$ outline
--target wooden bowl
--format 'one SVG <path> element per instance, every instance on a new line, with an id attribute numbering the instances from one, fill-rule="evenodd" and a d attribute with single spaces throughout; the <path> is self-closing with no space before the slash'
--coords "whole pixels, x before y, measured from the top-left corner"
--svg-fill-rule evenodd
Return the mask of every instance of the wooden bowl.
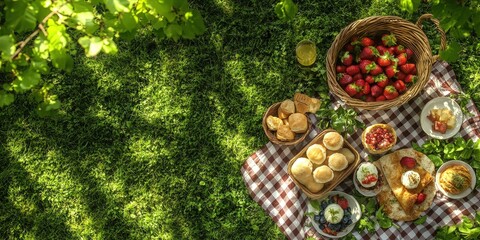
<path id="1" fill-rule="evenodd" d="M 394 128 L 387 124 L 373 124 L 365 129 L 362 133 L 362 143 L 365 149 L 371 154 L 382 154 L 392 149 L 395 145 L 397 141 L 397 135 Z M 370 145 L 366 143 L 366 134 L 376 127 L 380 127 L 388 130 L 388 131 L 392 133 L 394 139 L 393 143 L 392 143 L 385 148 L 379 149 L 373 149 Z"/>
<path id="2" fill-rule="evenodd" d="M 278 108 L 280 107 L 281 103 L 282 102 L 277 102 L 270 106 L 265 113 L 263 117 L 262 122 L 263 129 L 266 135 L 271 142 L 275 144 L 282 145 L 295 145 L 305 140 L 306 137 L 310 132 L 312 128 L 310 119 L 307 114 L 308 127 L 307 131 L 304 133 L 295 133 L 295 139 L 291 141 L 282 141 L 278 140 L 276 136 L 275 131 L 271 131 L 268 127 L 266 121 L 267 117 L 271 115 L 276 116 L 278 116 Z"/>
<path id="3" fill-rule="evenodd" d="M 319 192 L 314 192 L 310 191 L 307 187 L 298 181 L 293 175 L 291 171 L 292 165 L 298 158 L 302 157 L 306 157 L 306 152 L 309 147 L 314 144 L 319 144 L 323 145 L 322 141 L 325 134 L 329 132 L 336 132 L 332 129 L 326 129 L 319 134 L 308 144 L 294 157 L 289 161 L 288 168 L 288 173 L 294 182 L 309 198 L 314 199 L 320 199 L 328 195 L 329 192 L 331 191 L 342 182 L 356 169 L 360 162 L 360 156 L 358 152 L 353 148 L 353 146 L 344 139 L 344 143 L 343 148 L 347 148 L 353 153 L 355 158 L 353 162 L 349 164 L 347 168 L 343 170 L 338 172 L 334 170 L 334 178 L 329 182 L 325 183 L 323 188 Z M 339 151 L 327 150 L 327 159 L 323 163 L 319 165 L 315 165 L 316 167 L 328 164 L 328 156 Z"/>

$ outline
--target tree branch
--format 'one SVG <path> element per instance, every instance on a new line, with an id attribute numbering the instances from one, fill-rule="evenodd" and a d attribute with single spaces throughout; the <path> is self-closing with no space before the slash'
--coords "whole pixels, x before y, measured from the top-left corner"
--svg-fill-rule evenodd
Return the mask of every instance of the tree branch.
<path id="1" fill-rule="evenodd" d="M 57 13 L 57 10 L 54 10 L 48 14 L 38 25 L 36 30 L 29 35 L 26 39 L 20 42 L 19 43 L 19 47 L 12 56 L 11 58 L 12 60 L 16 58 L 27 44 L 42 30 L 43 34 L 46 36 L 47 34 L 45 30 L 43 25 L 54 15 Z"/>

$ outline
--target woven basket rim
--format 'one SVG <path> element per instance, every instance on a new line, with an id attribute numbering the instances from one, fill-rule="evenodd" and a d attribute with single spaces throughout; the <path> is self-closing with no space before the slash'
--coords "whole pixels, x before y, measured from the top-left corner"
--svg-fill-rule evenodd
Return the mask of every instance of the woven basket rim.
<path id="1" fill-rule="evenodd" d="M 327 53 L 326 63 L 327 73 L 327 81 L 331 92 L 338 97 L 348 105 L 354 107 L 369 110 L 375 110 L 388 109 L 392 107 L 399 106 L 407 102 L 419 94 L 423 89 L 428 80 L 433 62 L 433 58 L 430 45 L 427 37 L 420 27 L 409 21 L 397 16 L 373 16 L 357 20 L 351 23 L 342 29 L 333 42 Z M 395 99 L 378 102 L 368 102 L 350 97 L 337 82 L 335 68 L 339 54 L 342 50 L 343 46 L 354 36 L 360 36 L 366 34 L 370 34 L 374 32 L 392 32 L 402 39 L 407 38 L 398 30 L 396 25 L 402 25 L 403 28 L 409 29 L 408 34 L 414 37 L 414 43 L 400 41 L 400 44 L 411 48 L 415 44 L 420 44 L 422 51 L 418 51 L 414 52 L 417 67 L 418 77 L 418 81 L 407 89 L 407 91 Z M 367 26 L 373 26 L 373 28 Z"/>

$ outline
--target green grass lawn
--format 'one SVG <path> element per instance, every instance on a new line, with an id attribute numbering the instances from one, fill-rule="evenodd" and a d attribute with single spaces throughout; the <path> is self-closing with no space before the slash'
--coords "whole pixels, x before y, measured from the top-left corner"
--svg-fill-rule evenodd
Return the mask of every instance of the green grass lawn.
<path id="1" fill-rule="evenodd" d="M 59 115 L 53 118 L 40 118 L 34 113 L 35 103 L 26 95 L 19 95 L 13 105 L 0 110 L 0 238 L 25 239 L 284 239 L 283 235 L 273 222 L 249 196 L 239 170 L 248 156 L 269 141 L 262 132 L 261 115 L 271 103 L 292 97 L 297 90 L 313 95 L 326 94 L 325 58 L 327 50 L 340 30 L 351 22 L 371 15 L 397 15 L 414 22 L 429 6 L 424 6 L 413 15 L 401 12 L 395 1 L 320 1 L 314 0 L 297 1 L 300 11 L 291 23 L 280 22 L 273 11 L 276 1 L 190 0 L 193 7 L 201 11 L 208 31 L 194 40 L 158 40 L 145 29 L 135 40 L 120 42 L 118 55 L 93 58 L 77 55 L 72 73 L 52 72 L 44 78 L 55 85 L 53 90 L 63 102 Z M 461 41 L 466 48 L 459 61 L 452 65 L 465 91 L 471 94 L 480 107 L 480 48 L 477 37 Z M 296 43 L 305 38 L 315 41 L 319 50 L 315 71 L 300 69 L 296 63 L 294 52 Z M 431 24 L 426 24 L 426 30 L 435 53 L 438 48 L 439 38 Z"/>

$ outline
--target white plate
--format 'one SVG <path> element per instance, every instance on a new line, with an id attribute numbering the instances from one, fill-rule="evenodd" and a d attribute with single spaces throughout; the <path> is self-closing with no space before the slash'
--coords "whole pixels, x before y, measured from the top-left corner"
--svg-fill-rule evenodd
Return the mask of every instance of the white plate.
<path id="1" fill-rule="evenodd" d="M 357 171 L 363 163 L 360 163 L 356 169 L 354 170 L 353 179 L 352 179 L 354 183 L 356 190 L 361 194 L 367 197 L 371 197 L 375 196 L 381 191 L 381 187 L 377 187 L 373 190 L 367 190 L 365 189 L 360 187 L 357 178 Z M 376 184 L 381 184 L 381 180 L 380 176 Z M 381 174 L 380 170 L 377 168 L 379 175 Z"/>
<path id="2" fill-rule="evenodd" d="M 463 114 L 459 105 L 452 99 L 448 97 L 438 97 L 429 101 L 424 107 L 421 113 L 420 120 L 421 125 L 424 132 L 428 135 L 434 138 L 441 139 L 447 139 L 453 137 L 460 129 L 463 122 Z M 447 129 L 445 134 L 440 133 L 432 130 L 432 126 L 433 124 L 427 117 L 432 109 L 439 109 L 442 108 L 449 108 L 453 113 L 456 118 L 456 126 L 452 129 Z"/>
<path id="3" fill-rule="evenodd" d="M 320 211 L 314 208 L 311 204 L 312 201 L 318 201 L 319 205 L 324 199 L 334 195 L 338 195 L 344 197 L 348 202 L 351 209 L 352 217 L 352 224 L 351 224 L 341 232 L 338 232 L 336 236 L 331 235 L 324 232 L 320 229 L 318 223 L 314 221 L 314 217 L 313 214 L 308 214 L 309 217 L 316 231 L 322 235 L 331 238 L 340 238 L 345 236 L 352 231 L 355 226 L 356 222 L 361 218 L 361 209 L 359 204 L 356 199 L 352 196 L 343 192 L 337 191 L 331 191 L 326 197 L 321 199 L 315 200 L 309 199 L 307 212 L 310 213 L 318 214 Z"/>
<path id="4" fill-rule="evenodd" d="M 476 176 L 474 171 L 470 165 L 463 161 L 456 160 L 452 160 L 446 162 L 442 165 L 440 167 L 437 171 L 435 178 L 435 185 L 437 189 L 438 190 L 448 197 L 454 199 L 460 199 L 465 197 L 469 195 L 475 187 L 476 181 Z M 466 167 L 470 173 L 472 177 L 472 179 L 470 188 L 466 190 L 459 194 L 455 195 L 447 192 L 440 186 L 439 182 L 441 173 L 448 167 L 454 165 L 461 165 Z"/>

